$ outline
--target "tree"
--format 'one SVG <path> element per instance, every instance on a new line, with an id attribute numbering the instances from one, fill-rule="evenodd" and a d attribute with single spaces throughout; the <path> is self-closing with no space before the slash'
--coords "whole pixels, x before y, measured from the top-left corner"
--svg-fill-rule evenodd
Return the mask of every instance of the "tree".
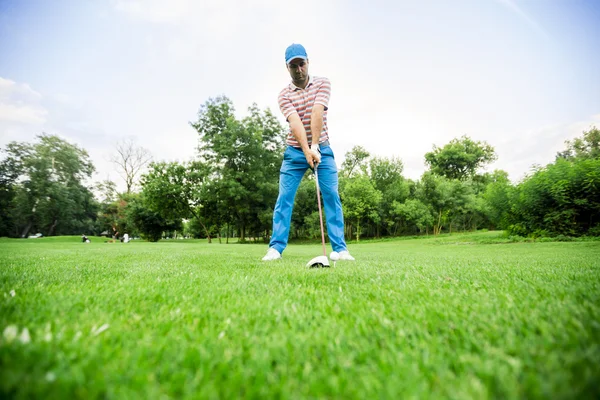
<path id="1" fill-rule="evenodd" d="M 550 236 L 565 235 L 569 236 L 600 235 L 600 132 L 595 127 L 584 133 L 582 137 L 566 142 L 567 148 L 558 154 L 555 162 L 542 167 L 537 167 L 533 173 L 509 191 L 510 208 L 505 218 L 508 231 L 513 234 L 526 236 Z"/>
<path id="2" fill-rule="evenodd" d="M 429 206 L 435 218 L 433 229 L 435 235 L 441 233 L 442 229 L 458 215 L 464 212 L 470 201 L 472 192 L 469 190 L 469 186 L 457 179 L 448 179 L 443 176 L 435 175 L 429 171 L 424 173 L 418 186 L 416 196 L 420 201 Z"/>
<path id="3" fill-rule="evenodd" d="M 494 171 L 493 179 L 487 186 L 483 194 L 483 198 L 485 201 L 485 211 L 487 216 L 493 227 L 503 229 L 508 228 L 508 216 L 510 211 L 511 203 L 510 205 L 511 192 L 513 188 L 508 178 L 508 174 L 504 171 Z"/>
<path id="4" fill-rule="evenodd" d="M 342 164 L 342 167 L 340 172 L 341 178 L 350 178 L 358 174 L 366 174 L 368 166 L 366 161 L 370 158 L 370 153 L 366 149 L 361 146 L 354 146 L 351 151 L 345 154 L 345 158 Z"/>
<path id="5" fill-rule="evenodd" d="M 497 158 L 493 147 L 485 142 L 474 141 L 465 135 L 459 139 L 454 139 L 444 147 L 440 148 L 434 145 L 433 151 L 425 154 L 425 162 L 430 168 L 432 173 L 443 176 L 449 179 L 456 179 L 463 180 L 474 175 L 479 168 L 493 161 Z"/>
<path id="6" fill-rule="evenodd" d="M 43 134 L 38 136 L 36 143 L 12 142 L 8 144 L 5 150 L 7 157 L 3 162 L 4 176 L 7 182 L 12 181 L 13 196 L 12 203 L 12 218 L 16 236 L 26 237 L 31 229 L 36 229 L 47 235 L 80 233 L 84 230 L 88 231 L 93 228 L 93 223 L 97 210 L 97 205 L 90 190 L 82 183 L 91 177 L 94 167 L 86 151 L 54 135 Z"/>
<path id="7" fill-rule="evenodd" d="M 177 230 L 181 230 L 182 226 L 181 220 L 167 219 L 156 212 L 151 210 L 145 202 L 144 196 L 136 194 L 132 197 L 127 209 L 127 218 L 132 221 L 136 228 L 140 231 L 142 238 L 152 242 L 156 242 L 162 238 L 163 232 Z"/>
<path id="8" fill-rule="evenodd" d="M 600 158 L 600 130 L 593 126 L 588 131 L 584 131 L 582 138 L 577 138 L 571 141 L 566 141 L 567 149 L 557 154 L 557 158 L 564 158 L 569 160 L 582 159 L 596 159 Z"/>
<path id="9" fill-rule="evenodd" d="M 100 208 L 96 225 L 99 233 L 107 232 L 108 236 L 120 236 L 128 232 L 131 235 L 137 235 L 139 231 L 128 213 L 130 207 L 130 203 L 138 198 L 140 194 L 132 193 L 131 194 L 123 193 L 122 194 L 118 194 L 116 200 L 104 202 L 100 204 Z"/>
<path id="10" fill-rule="evenodd" d="M 236 226 L 240 240 L 244 243 L 247 233 L 258 235 L 262 232 L 267 236 L 270 225 L 269 214 L 277 197 L 278 173 L 282 159 L 285 140 L 285 130 L 269 110 L 261 112 L 255 104 L 249 108 L 249 116 L 240 121 L 235 118 L 233 103 L 227 97 L 219 97 L 215 99 L 210 99 L 199 109 L 197 121 L 191 124 L 200 134 L 199 158 L 210 166 L 211 183 L 206 188 L 212 192 L 212 198 L 217 201 L 211 209 L 223 216 L 220 225 L 232 223 Z"/>
<path id="11" fill-rule="evenodd" d="M 434 218 L 428 206 L 416 199 L 409 199 L 402 203 L 395 201 L 392 206 L 393 211 L 392 212 L 393 215 L 406 221 L 410 225 L 416 226 L 419 232 L 428 232 L 428 228 L 434 224 Z"/>
<path id="12" fill-rule="evenodd" d="M 116 165 L 119 174 L 125 182 L 126 186 L 126 193 L 130 193 L 135 186 L 138 178 L 141 174 L 144 168 L 152 161 L 152 157 L 149 151 L 143 147 L 137 146 L 132 140 L 126 140 L 117 143 L 116 148 L 116 154 L 111 157 L 111 161 Z"/>
<path id="13" fill-rule="evenodd" d="M 510 223 L 508 229 L 511 233 L 520 235 L 549 236 L 563 235 L 572 236 L 579 236 L 591 233 L 597 235 L 600 231 L 600 159 L 578 159 L 571 161 L 564 158 L 558 158 L 555 162 L 539 169 L 516 187 L 511 196 L 511 210 L 508 218 Z"/>
<path id="14" fill-rule="evenodd" d="M 369 162 L 369 176 L 375 188 L 382 193 L 382 200 L 378 212 L 380 216 L 380 223 L 377 224 L 376 231 L 376 235 L 380 237 L 380 226 L 382 225 L 386 229 L 388 234 L 394 234 L 397 227 L 396 219 L 393 218 L 392 211 L 394 202 L 404 202 L 409 195 L 410 189 L 410 183 L 402 177 L 403 165 L 401 160 L 393 157 L 391 158 L 373 157 Z"/>
<path id="15" fill-rule="evenodd" d="M 116 201 L 118 197 L 117 186 L 116 188 L 116 183 L 108 179 L 103 181 L 99 182 L 94 185 L 94 189 L 98 198 L 101 203 L 110 203 Z"/>
<path id="16" fill-rule="evenodd" d="M 0 163 L 0 236 L 13 236 L 13 231 L 15 222 L 14 217 L 15 210 L 13 204 L 17 189 L 16 184 L 20 172 L 20 168 L 17 164 L 18 160 L 13 157 L 5 157 Z"/>
<path id="17" fill-rule="evenodd" d="M 210 168 L 204 163 L 196 161 L 182 164 L 176 162 L 168 163 L 164 162 L 152 163 L 149 170 L 142 178 L 142 192 L 146 203 L 150 210 L 161 215 L 164 219 L 178 220 L 195 218 L 202 227 L 205 233 L 209 243 L 211 243 L 211 235 L 201 216 L 201 210 L 204 201 L 203 190 L 208 181 Z"/>
<path id="18" fill-rule="evenodd" d="M 345 218 L 356 223 L 356 240 L 359 241 L 361 230 L 361 223 L 368 222 L 378 223 L 380 219 L 378 212 L 379 203 L 381 202 L 382 194 L 373 185 L 369 178 L 365 176 L 360 176 L 349 181 L 345 186 L 341 194 L 344 214 Z M 348 228 L 351 230 L 352 226 L 349 224 Z"/>
<path id="19" fill-rule="evenodd" d="M 384 192 L 392 185 L 400 180 L 403 180 L 402 172 L 404 167 L 402 161 L 399 159 L 394 157 L 390 158 L 374 157 L 369 162 L 369 176 L 373 181 L 376 188 L 381 191 Z"/>

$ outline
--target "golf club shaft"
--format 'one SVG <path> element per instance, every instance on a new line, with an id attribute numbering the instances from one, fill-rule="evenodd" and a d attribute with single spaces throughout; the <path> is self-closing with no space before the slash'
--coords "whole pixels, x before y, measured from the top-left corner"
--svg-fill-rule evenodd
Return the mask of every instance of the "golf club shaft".
<path id="1" fill-rule="evenodd" d="M 324 230 L 322 211 L 320 196 L 320 191 L 318 177 L 317 169 L 317 165 L 315 163 L 314 171 L 316 186 L 318 205 L 319 210 L 320 226 L 321 231 L 322 243 L 323 252 L 324 256 L 327 256 L 326 251 L 325 241 Z"/>

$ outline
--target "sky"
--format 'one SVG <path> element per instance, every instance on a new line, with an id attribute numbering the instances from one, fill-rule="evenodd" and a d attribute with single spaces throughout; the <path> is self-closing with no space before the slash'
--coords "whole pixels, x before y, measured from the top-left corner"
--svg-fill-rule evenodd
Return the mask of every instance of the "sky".
<path id="1" fill-rule="evenodd" d="M 600 7 L 599 0 L 345 0 L 307 0 L 300 2 L 273 0 L 87 0 L 0 0 L 0 148 L 12 141 L 32 141 L 43 132 L 55 134 L 87 150 L 96 167 L 93 181 L 110 179 L 125 187 L 110 159 L 119 141 L 130 140 L 149 151 L 156 161 L 187 161 L 195 157 L 199 134 L 188 124 L 207 100 L 224 94 L 232 100 L 240 119 L 254 102 L 262 109 L 270 108 L 284 125 L 277 103 L 278 92 L 291 81 L 284 62 L 285 48 L 292 43 L 302 43 L 308 51 L 310 74 L 329 77 L 333 87 L 328 114 L 330 140 L 339 167 L 353 146 L 362 146 L 374 156 L 402 159 L 406 178 L 418 179 L 425 170 L 424 154 L 463 135 L 493 145 L 499 158 L 485 170 L 503 169 L 517 183 L 536 165 L 551 163 L 566 141 L 580 136 L 592 126 L 600 127 Z"/>

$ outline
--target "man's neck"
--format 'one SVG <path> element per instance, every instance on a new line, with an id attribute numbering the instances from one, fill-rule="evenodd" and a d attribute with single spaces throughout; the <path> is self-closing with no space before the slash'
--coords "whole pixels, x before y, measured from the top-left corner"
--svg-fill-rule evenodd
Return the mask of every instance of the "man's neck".
<path id="1" fill-rule="evenodd" d="M 301 81 L 297 81 L 293 80 L 293 84 L 297 87 L 303 89 L 305 89 L 309 81 L 310 77 L 311 76 L 307 76 L 307 77 L 305 80 Z"/>

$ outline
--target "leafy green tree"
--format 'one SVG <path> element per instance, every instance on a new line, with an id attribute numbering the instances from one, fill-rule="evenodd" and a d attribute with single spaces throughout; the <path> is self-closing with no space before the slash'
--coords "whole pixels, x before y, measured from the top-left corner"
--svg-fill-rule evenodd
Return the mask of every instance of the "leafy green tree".
<path id="1" fill-rule="evenodd" d="M 96 224 L 97 227 L 96 231 L 100 234 L 106 233 L 108 236 L 121 237 L 124 233 L 128 233 L 132 237 L 139 233 L 136 226 L 129 216 L 128 212 L 131 202 L 136 200 L 140 195 L 136 193 L 122 193 L 117 195 L 117 200 L 101 203 Z"/>
<path id="2" fill-rule="evenodd" d="M 370 179 L 364 175 L 359 177 L 349 180 L 344 187 L 341 194 L 343 211 L 346 219 L 355 224 L 356 240 L 359 241 L 362 225 L 366 223 L 379 223 L 380 217 L 378 212 L 379 204 L 382 198 L 381 192 L 374 187 Z M 346 224 L 349 230 L 352 231 L 352 224 Z"/>
<path id="3" fill-rule="evenodd" d="M 97 209 L 97 204 L 90 190 L 83 183 L 91 177 L 94 167 L 86 151 L 54 135 L 43 134 L 38 136 L 36 143 L 14 142 L 9 143 L 4 150 L 7 156 L 3 163 L 4 175 L 13 178 L 12 218 L 16 228 L 24 238 L 33 229 L 39 230 L 47 236 L 58 234 L 73 234 L 92 229 Z"/>
<path id="4" fill-rule="evenodd" d="M 249 115 L 241 121 L 236 119 L 232 102 L 225 97 L 210 99 L 199 109 L 197 121 L 191 124 L 200 134 L 199 156 L 210 168 L 211 183 L 210 188 L 214 198 L 218 198 L 218 210 L 229 220 L 223 220 L 219 225 L 230 222 L 236 225 L 241 243 L 245 241 L 247 233 L 258 235 L 263 232 L 266 237 L 270 228 L 269 213 L 268 209 L 272 209 L 276 199 L 278 190 L 278 174 L 282 159 L 285 142 L 285 130 L 269 110 L 261 112 L 255 104 L 249 108 Z M 217 207 L 213 207 L 216 213 Z"/>
<path id="5" fill-rule="evenodd" d="M 393 202 L 392 209 L 392 216 L 405 220 L 407 224 L 415 226 L 420 234 L 425 231 L 427 234 L 430 227 L 434 226 L 434 218 L 429 207 L 418 199 L 409 199 L 402 203 L 395 201 Z"/>
<path id="6" fill-rule="evenodd" d="M 195 218 L 202 227 L 205 233 L 209 243 L 211 243 L 211 233 L 203 221 L 202 211 L 203 203 L 206 197 L 204 189 L 208 181 L 210 170 L 206 164 L 198 161 L 188 163 L 168 162 L 152 163 L 148 172 L 142 176 L 142 191 L 146 204 L 150 210 L 161 215 L 164 219 L 178 220 Z"/>
<path id="7" fill-rule="evenodd" d="M 94 189 L 96 196 L 100 203 L 110 203 L 116 201 L 118 197 L 118 193 L 116 183 L 108 179 L 100 182 L 98 182 L 94 185 Z"/>
<path id="8" fill-rule="evenodd" d="M 404 167 L 402 162 L 400 159 L 393 157 L 391 158 L 375 157 L 369 160 L 369 177 L 374 181 L 375 188 L 383 192 L 400 180 L 403 180 L 402 172 Z"/>
<path id="9" fill-rule="evenodd" d="M 483 198 L 474 194 L 472 190 L 471 182 L 461 182 L 460 188 L 462 189 L 457 202 L 457 206 L 453 209 L 450 215 L 448 227 L 450 232 L 457 231 L 477 230 L 483 226 L 488 227 L 489 223 L 487 217 L 486 210 L 487 204 Z"/>
<path id="10" fill-rule="evenodd" d="M 510 211 L 511 204 L 510 200 L 513 187 L 508 178 L 508 174 L 504 171 L 494 171 L 492 181 L 486 186 L 485 191 L 482 196 L 485 202 L 484 209 L 487 216 L 493 228 L 497 228 L 504 229 L 508 228 L 508 218 Z"/>
<path id="11" fill-rule="evenodd" d="M 303 232 L 305 237 L 312 239 L 321 239 L 320 222 L 320 218 L 318 210 L 303 216 L 304 228 Z M 325 233 L 326 237 L 328 237 L 326 231 Z"/>
<path id="12" fill-rule="evenodd" d="M 566 142 L 567 148 L 557 156 L 555 162 L 543 167 L 539 167 L 529 176 L 509 192 L 510 210 L 506 217 L 506 223 L 509 233 L 526 236 L 550 236 L 565 235 L 569 236 L 592 235 L 600 235 L 600 131 L 594 127 L 578 138 Z"/>
<path id="13" fill-rule="evenodd" d="M 394 234 L 398 226 L 393 215 L 393 206 L 394 202 L 402 203 L 408 198 L 410 191 L 410 183 L 402 177 L 403 165 L 401 160 L 393 157 L 389 158 L 375 157 L 369 160 L 369 176 L 374 186 L 382 195 L 382 199 L 379 203 L 379 210 L 380 222 L 376 227 L 376 236 L 380 237 L 380 228 L 382 225 L 388 234 Z"/>
<path id="14" fill-rule="evenodd" d="M 505 187 L 501 185 L 510 185 L 508 178 L 508 174 L 504 171 L 497 170 L 491 173 L 476 174 L 462 181 L 464 186 L 468 187 L 467 192 L 469 193 L 462 203 L 459 209 L 454 209 L 450 224 L 450 228 L 455 227 L 460 230 L 474 230 L 484 227 L 498 227 L 498 222 L 499 214 L 508 212 L 509 204 L 501 202 L 499 197 L 494 196 L 486 199 L 486 191 L 492 185 L 498 189 Z M 489 193 L 488 197 L 493 193 L 500 194 L 497 190 Z M 496 216 L 495 223 L 490 219 Z M 504 209 L 499 209 L 502 205 Z"/>
<path id="15" fill-rule="evenodd" d="M 465 180 L 468 181 L 474 194 L 477 195 L 483 195 L 489 185 L 499 180 L 505 181 L 504 180 L 508 181 L 508 173 L 504 171 L 500 170 L 495 170 L 492 172 L 487 172 L 480 174 L 476 174 Z"/>
<path id="16" fill-rule="evenodd" d="M 588 131 L 584 131 L 583 136 L 570 141 L 566 141 L 567 148 L 565 151 L 558 153 L 557 158 L 564 158 L 569 160 L 584 159 L 596 159 L 600 158 L 600 130 L 593 126 Z"/>
<path id="17" fill-rule="evenodd" d="M 159 213 L 151 210 L 145 202 L 145 199 L 143 195 L 136 195 L 131 198 L 127 208 L 127 217 L 141 233 L 142 238 L 152 242 L 156 242 L 162 238 L 163 232 L 167 231 L 182 230 L 182 220 L 166 219 Z"/>
<path id="18" fill-rule="evenodd" d="M 17 189 L 17 181 L 20 169 L 17 164 L 19 160 L 11 157 L 5 157 L 0 163 L 0 236 L 15 236 L 18 234 L 14 232 L 15 224 L 15 213 L 13 201 L 15 197 Z"/>
<path id="19" fill-rule="evenodd" d="M 494 148 L 485 142 L 474 141 L 465 135 L 459 139 L 454 139 L 449 143 L 443 147 L 439 148 L 434 145 L 433 151 L 425 154 L 425 162 L 429 166 L 432 173 L 443 176 L 449 179 L 456 179 L 463 180 L 474 175 L 479 168 L 493 161 L 497 158 Z"/>
<path id="20" fill-rule="evenodd" d="M 578 236 L 593 232 L 600 228 L 600 159 L 587 158 L 570 161 L 564 158 L 558 158 L 555 163 L 539 169 L 516 187 L 511 198 L 511 211 L 509 217 L 509 232 L 520 235 L 549 236 L 563 235 L 572 236 Z"/>
<path id="21" fill-rule="evenodd" d="M 351 178 L 357 175 L 363 175 L 367 173 L 368 165 L 368 161 L 370 154 L 366 149 L 361 146 L 355 146 L 350 151 L 345 154 L 345 158 L 342 164 L 342 167 L 340 173 L 340 178 Z"/>
<path id="22" fill-rule="evenodd" d="M 416 198 L 429 206 L 435 218 L 433 229 L 435 235 L 441 233 L 443 228 L 449 225 L 457 215 L 464 213 L 470 202 L 472 193 L 468 185 L 457 179 L 448 179 L 443 176 L 435 175 L 429 171 L 424 173 L 418 185 L 417 189 Z"/>

